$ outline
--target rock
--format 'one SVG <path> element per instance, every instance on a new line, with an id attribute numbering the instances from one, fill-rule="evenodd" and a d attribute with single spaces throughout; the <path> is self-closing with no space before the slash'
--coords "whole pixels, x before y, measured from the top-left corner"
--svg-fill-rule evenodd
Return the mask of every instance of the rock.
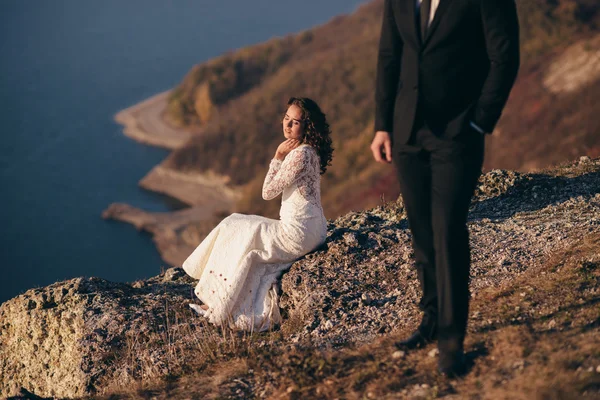
<path id="1" fill-rule="evenodd" d="M 429 385 L 425 384 L 421 385 L 416 384 L 412 388 L 408 396 L 408 398 L 413 399 L 425 399 L 432 398 L 431 394 L 432 390 L 430 389 Z"/>
<path id="2" fill-rule="evenodd" d="M 23 388 L 21 388 L 20 391 L 13 396 L 12 396 L 6 399 L 9 400 L 52 400 L 52 398 L 48 397 L 41 397 L 34 394 Z"/>
<path id="3" fill-rule="evenodd" d="M 282 278 L 283 295 L 281 305 L 292 319 L 305 321 L 299 337 L 313 340 L 315 344 L 358 342 L 368 341 L 396 326 L 421 318 L 415 305 L 419 300 L 418 282 L 414 268 L 414 257 L 402 199 L 368 211 L 350 213 L 328 223 L 327 245 L 293 264 L 290 270 Z M 576 162 L 543 173 L 529 174 L 498 170 L 493 170 L 482 176 L 471 210 L 469 227 L 472 244 L 471 293 L 477 293 L 478 289 L 500 284 L 539 262 L 553 247 L 565 245 L 571 238 L 600 228 L 595 218 L 600 212 L 599 201 L 590 201 L 600 192 L 600 179 L 598 174 L 589 172 L 600 170 L 600 160 L 594 159 L 585 167 Z M 327 320 L 339 321 L 332 329 L 325 331 L 318 329 Z M 491 266 L 489 260 L 500 260 Z M 537 193 L 538 197 L 534 199 L 531 193 Z"/>
<path id="4" fill-rule="evenodd" d="M 344 243 L 350 247 L 355 247 L 359 246 L 359 239 L 357 234 L 355 233 L 348 232 L 343 234 Z"/>
<path id="5" fill-rule="evenodd" d="M 184 277 L 186 274 L 182 267 L 176 267 L 172 268 L 168 268 L 163 277 L 163 282 L 172 282 Z"/>
<path id="6" fill-rule="evenodd" d="M 506 256 L 503 256 L 498 260 L 497 265 L 500 266 L 505 266 L 510 264 L 511 263 L 507 258 Z"/>
<path id="7" fill-rule="evenodd" d="M 428 352 L 428 356 L 432 358 L 436 357 L 439 353 L 439 350 L 436 348 L 433 349 Z"/>
<path id="8" fill-rule="evenodd" d="M 362 303 L 365 305 L 370 305 L 372 300 L 369 294 L 367 293 L 363 293 L 361 296 Z"/>
<path id="9" fill-rule="evenodd" d="M 394 359 L 398 359 L 402 358 L 406 355 L 405 351 L 397 350 L 392 354 L 392 358 Z"/>
<path id="10" fill-rule="evenodd" d="M 99 394 L 109 385 L 124 386 L 144 377 L 157 379 L 168 374 L 171 363 L 185 363 L 186 354 L 192 355 L 189 329 L 203 329 L 186 305 L 193 299 L 194 282 L 179 268 L 171 268 L 159 276 L 129 284 L 109 282 L 98 278 L 79 278 L 32 290 L 0 305 L 0 397 L 17 395 L 22 388 L 38 396 L 67 397 L 87 397 Z M 281 279 L 282 294 L 280 304 L 285 318 L 281 328 L 289 342 L 326 348 L 369 342 L 396 329 L 416 325 L 422 316 L 418 308 L 420 293 L 410 235 L 402 199 L 370 210 L 350 213 L 328 223 L 328 236 L 324 245 L 294 263 Z M 471 207 L 468 225 L 472 247 L 471 290 L 473 294 L 491 286 L 499 286 L 543 260 L 553 250 L 570 244 L 587 234 L 600 231 L 600 159 L 591 159 L 582 166 L 578 161 L 548 171 L 531 174 L 494 170 L 483 175 Z M 175 360 L 162 342 L 167 336 L 182 348 Z M 473 317 L 493 325 L 502 321 L 475 311 Z M 521 303 L 514 310 L 528 312 L 524 289 L 519 291 Z M 419 387 L 414 390 L 428 397 L 433 391 Z M 398 360 L 406 355 L 396 350 L 391 357 Z M 548 329 L 558 328 L 557 320 L 547 322 Z M 432 349 L 427 355 L 435 358 L 438 349 Z M 593 266 L 585 264 L 582 269 L 589 270 Z M 547 276 L 550 280 L 554 273 L 549 271 Z"/>
<path id="11" fill-rule="evenodd" d="M 170 304 L 175 309 L 178 305 L 189 302 L 191 284 L 183 279 L 164 284 L 159 276 L 146 281 L 145 286 L 138 289 L 123 283 L 113 283 L 97 278 L 78 278 L 56 283 L 45 288 L 33 289 L 0 305 L 0 397 L 18 395 L 22 388 L 41 397 L 87 397 L 96 393 L 107 383 L 127 384 L 135 375 L 134 366 L 118 362 L 120 355 L 134 339 L 138 341 L 140 349 L 155 335 L 160 335 L 165 329 L 165 315 Z M 158 350 L 155 355 L 157 371 L 165 368 L 164 357 Z"/>
<path id="12" fill-rule="evenodd" d="M 132 282 L 132 287 L 138 289 L 139 289 L 145 286 L 147 284 L 143 281 L 137 281 L 133 283 Z"/>
<path id="13" fill-rule="evenodd" d="M 523 370 L 526 364 L 524 360 L 517 360 L 519 361 L 515 361 L 512 366 L 513 368 L 514 369 L 519 370 Z"/>

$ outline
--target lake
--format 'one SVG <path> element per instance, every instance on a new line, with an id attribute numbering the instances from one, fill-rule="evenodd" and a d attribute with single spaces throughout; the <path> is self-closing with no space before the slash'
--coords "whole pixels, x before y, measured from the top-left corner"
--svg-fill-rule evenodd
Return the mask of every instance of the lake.
<path id="1" fill-rule="evenodd" d="M 182 0 L 175 2 L 140 0 L 90 2 L 78 0 L 36 1 L 5 0 L 0 3 L 0 128 L 2 133 L 0 151 L 0 264 L 5 275 L 0 281 L 0 303 L 30 288 L 80 276 L 95 276 L 115 281 L 130 281 L 158 274 L 164 265 L 149 236 L 138 232 L 130 225 L 101 219 L 101 213 L 111 202 L 124 202 L 149 211 L 169 211 L 173 203 L 161 196 L 138 188 L 137 182 L 167 155 L 167 151 L 138 144 L 122 135 L 121 127 L 112 120 L 116 112 L 176 85 L 193 65 L 229 51 L 325 23 L 333 16 L 354 11 L 363 0 L 292 1 Z"/>

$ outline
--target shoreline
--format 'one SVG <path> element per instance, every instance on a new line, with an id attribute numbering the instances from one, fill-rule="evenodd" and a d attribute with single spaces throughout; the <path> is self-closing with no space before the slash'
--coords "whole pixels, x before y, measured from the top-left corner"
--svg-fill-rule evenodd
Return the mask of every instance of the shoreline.
<path id="1" fill-rule="evenodd" d="M 220 213 L 227 211 L 219 208 L 193 207 L 171 212 L 148 212 L 125 203 L 112 203 L 102 214 L 102 218 L 123 222 L 133 225 L 139 231 L 144 231 L 149 233 L 163 261 L 170 266 L 180 266 L 194 249 L 199 241 L 209 233 L 212 226 L 218 222 Z"/>
<path id="2" fill-rule="evenodd" d="M 151 169 L 139 182 L 139 186 L 146 190 L 162 194 L 173 198 L 192 207 L 196 206 L 207 207 L 214 205 L 231 209 L 240 196 L 240 192 L 227 184 L 229 180 L 228 177 L 215 174 L 210 172 L 204 173 L 186 173 L 167 168 L 160 164 Z"/>
<path id="3" fill-rule="evenodd" d="M 114 116 L 114 120 L 123 126 L 123 133 L 128 137 L 143 144 L 174 150 L 184 145 L 194 133 L 190 131 L 178 128 L 172 126 L 164 119 L 163 114 L 167 104 L 167 100 L 170 90 L 155 95 L 134 105 L 120 111 Z"/>
<path id="4" fill-rule="evenodd" d="M 222 215 L 230 213 L 241 194 L 238 188 L 228 186 L 229 178 L 211 173 L 186 173 L 166 168 L 161 163 L 153 167 L 138 183 L 141 188 L 166 196 L 177 202 L 187 205 L 187 207 L 169 212 L 149 212 L 124 203 L 113 203 L 103 211 L 102 218 L 129 223 L 137 229 L 150 233 L 153 241 L 163 261 L 172 266 L 180 265 L 196 246 L 220 220 Z M 164 118 L 164 113 L 170 91 L 165 91 L 118 112 L 114 117 L 115 121 L 123 126 L 123 134 L 139 143 L 173 150 L 182 146 L 195 134 L 201 133 L 172 127 Z"/>

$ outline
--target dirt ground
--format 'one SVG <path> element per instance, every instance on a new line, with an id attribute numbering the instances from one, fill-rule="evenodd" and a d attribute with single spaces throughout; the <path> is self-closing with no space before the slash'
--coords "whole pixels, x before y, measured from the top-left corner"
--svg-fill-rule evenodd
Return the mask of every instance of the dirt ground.
<path id="1" fill-rule="evenodd" d="M 228 333 L 227 345 L 215 349 L 214 362 L 190 365 L 186 373 L 153 383 L 115 390 L 103 399 L 151 398 L 156 399 L 188 399 L 193 398 L 227 399 L 244 398 L 294 399 L 548 399 L 598 399 L 600 393 L 600 233 L 592 233 L 569 248 L 557 249 L 546 264 L 531 269 L 504 285 L 479 292 L 472 300 L 469 332 L 466 342 L 469 371 L 465 377 L 451 380 L 439 375 L 436 370 L 437 352 L 435 344 L 414 352 L 406 353 L 398 350 L 394 344 L 412 329 L 394 332 L 380 340 L 354 348 L 320 349 L 284 341 L 281 332 L 264 333 L 258 349 L 256 338 Z"/>

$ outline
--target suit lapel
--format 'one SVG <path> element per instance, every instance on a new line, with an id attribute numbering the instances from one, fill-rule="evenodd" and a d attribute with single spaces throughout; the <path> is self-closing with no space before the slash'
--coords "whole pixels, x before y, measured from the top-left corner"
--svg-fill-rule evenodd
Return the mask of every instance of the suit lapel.
<path id="1" fill-rule="evenodd" d="M 426 37 L 424 39 L 422 43 L 422 47 L 425 47 L 431 38 L 445 12 L 447 11 L 452 0 L 441 0 L 436 11 L 433 19 L 427 31 Z M 413 9 L 415 6 L 416 1 L 413 1 Z"/>
<path id="2" fill-rule="evenodd" d="M 417 0 L 405 0 L 408 4 L 407 8 L 410 21 L 409 22 L 412 28 L 411 30 L 413 34 L 415 40 L 414 41 L 419 49 L 422 45 L 421 37 L 420 33 L 416 18 L 417 18 L 417 11 L 416 4 Z"/>

